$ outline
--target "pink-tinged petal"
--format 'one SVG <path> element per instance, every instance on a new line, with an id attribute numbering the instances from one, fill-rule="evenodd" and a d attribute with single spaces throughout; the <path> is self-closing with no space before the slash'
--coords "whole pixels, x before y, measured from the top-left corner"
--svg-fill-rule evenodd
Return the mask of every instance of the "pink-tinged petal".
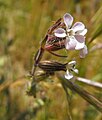
<path id="1" fill-rule="evenodd" d="M 66 15 L 65 13 L 63 17 L 64 21 L 64 22 L 67 28 L 70 28 L 73 22 L 73 18 L 70 14 L 66 13 Z"/>
<path id="2" fill-rule="evenodd" d="M 75 39 L 79 42 L 81 43 L 85 42 L 85 37 L 81 35 L 74 35 Z"/>
<path id="3" fill-rule="evenodd" d="M 75 38 L 77 42 L 75 49 L 78 50 L 83 49 L 85 45 L 85 40 L 84 36 L 80 35 L 75 35 Z"/>
<path id="4" fill-rule="evenodd" d="M 85 25 L 81 22 L 76 22 L 72 27 L 73 31 L 75 32 L 80 31 L 85 29 Z"/>
<path id="5" fill-rule="evenodd" d="M 82 35 L 83 36 L 87 33 L 87 29 L 82 30 L 78 31 L 74 34 L 78 35 Z"/>
<path id="6" fill-rule="evenodd" d="M 81 43 L 77 42 L 75 49 L 76 50 L 80 50 L 84 48 L 85 44 L 86 43 Z"/>
<path id="7" fill-rule="evenodd" d="M 76 46 L 77 42 L 74 36 L 70 36 L 72 37 L 66 38 L 65 47 L 67 50 L 74 50 Z"/>
<path id="8" fill-rule="evenodd" d="M 82 30 L 84 31 L 79 32 L 79 34 L 84 36 L 87 32 L 87 29 Z"/>
<path id="9" fill-rule="evenodd" d="M 69 80 L 73 78 L 72 72 L 71 74 L 67 69 L 65 76 L 65 78 Z"/>
<path id="10" fill-rule="evenodd" d="M 66 37 L 66 34 L 64 29 L 60 28 L 58 28 L 58 29 L 54 31 L 54 33 L 56 37 L 60 37 L 61 38 Z"/>
<path id="11" fill-rule="evenodd" d="M 80 51 L 80 58 L 85 58 L 85 57 L 88 53 L 87 46 L 85 44 L 84 48 Z"/>

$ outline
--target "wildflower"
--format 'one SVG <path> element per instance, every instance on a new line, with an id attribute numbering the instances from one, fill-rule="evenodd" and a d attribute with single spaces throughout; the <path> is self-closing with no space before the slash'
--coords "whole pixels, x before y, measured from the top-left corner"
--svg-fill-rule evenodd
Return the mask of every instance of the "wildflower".
<path id="1" fill-rule="evenodd" d="M 76 22 L 72 27 L 73 19 L 73 18 L 70 14 L 66 13 L 63 17 L 64 22 L 65 26 L 65 30 L 64 28 L 59 28 L 55 30 L 54 31 L 54 35 L 57 37 L 62 38 L 66 38 L 65 44 L 65 48 L 68 50 L 80 50 L 81 53 L 80 54 L 81 57 L 85 57 L 85 56 L 87 53 L 87 46 L 85 44 L 85 39 L 84 35 L 87 33 L 87 29 L 85 29 L 85 25 L 81 22 Z"/>
<path id="2" fill-rule="evenodd" d="M 66 71 L 65 78 L 68 79 L 68 80 L 73 78 L 73 76 L 72 72 L 77 73 L 78 73 L 78 71 L 75 67 L 76 63 L 76 61 L 72 61 L 68 63 L 63 64 L 58 62 L 52 61 L 43 61 L 39 63 L 38 66 L 40 68 L 45 71 L 45 72 L 50 74 L 51 75 L 55 74 L 54 73 L 54 72 L 59 71 Z M 51 74 L 52 72 L 53 74 Z"/>
<path id="3" fill-rule="evenodd" d="M 75 68 L 76 62 L 77 61 L 72 61 L 68 63 L 67 68 L 68 66 L 65 76 L 65 78 L 69 80 L 73 78 L 73 76 L 72 72 L 78 73 L 78 69 Z"/>

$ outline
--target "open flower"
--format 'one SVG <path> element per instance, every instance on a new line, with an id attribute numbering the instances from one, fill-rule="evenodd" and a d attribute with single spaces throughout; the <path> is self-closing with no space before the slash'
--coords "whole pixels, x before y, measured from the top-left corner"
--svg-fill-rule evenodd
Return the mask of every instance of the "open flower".
<path id="1" fill-rule="evenodd" d="M 76 22 L 72 27 L 73 19 L 73 18 L 70 14 L 66 13 L 63 17 L 64 23 L 66 27 L 66 29 L 60 28 L 56 29 L 54 32 L 55 36 L 61 38 L 66 38 L 65 47 L 67 50 L 81 50 L 80 53 L 81 51 L 80 55 L 81 53 L 81 57 L 85 57 L 85 56 L 87 53 L 87 46 L 85 44 L 85 39 L 84 35 L 87 33 L 87 29 L 85 29 L 85 25 L 81 22 Z"/>
<path id="2" fill-rule="evenodd" d="M 76 62 L 77 61 L 72 61 L 68 63 L 68 67 L 65 75 L 65 78 L 69 80 L 73 78 L 73 76 L 72 72 L 74 72 L 78 74 L 78 69 L 75 68 Z"/>

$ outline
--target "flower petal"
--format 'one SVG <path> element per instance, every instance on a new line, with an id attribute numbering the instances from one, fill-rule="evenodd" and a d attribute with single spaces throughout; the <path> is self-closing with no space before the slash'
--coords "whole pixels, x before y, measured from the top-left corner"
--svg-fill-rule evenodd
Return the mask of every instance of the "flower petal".
<path id="1" fill-rule="evenodd" d="M 84 48 L 80 51 L 80 58 L 85 58 L 86 54 L 88 54 L 87 46 L 85 44 Z"/>
<path id="2" fill-rule="evenodd" d="M 77 42 L 75 49 L 78 50 L 83 49 L 85 45 L 85 40 L 84 36 L 80 35 L 75 35 L 75 38 Z"/>
<path id="3" fill-rule="evenodd" d="M 73 69 L 74 72 L 78 74 L 79 70 L 78 72 L 78 69 Z"/>
<path id="4" fill-rule="evenodd" d="M 77 42 L 78 41 L 76 41 L 74 36 L 70 36 L 69 38 L 66 38 L 65 47 L 67 50 L 74 50 L 76 46 Z"/>
<path id="5" fill-rule="evenodd" d="M 66 13 L 66 15 L 65 13 L 63 17 L 64 21 L 64 22 L 67 28 L 70 28 L 73 22 L 73 18 L 70 14 Z"/>
<path id="6" fill-rule="evenodd" d="M 83 35 L 83 36 L 87 33 L 87 29 L 83 29 L 85 30 L 80 31 L 77 33 L 75 34 Z"/>
<path id="7" fill-rule="evenodd" d="M 85 25 L 81 22 L 76 22 L 72 27 L 73 31 L 76 32 L 82 30 L 86 29 L 85 28 Z"/>
<path id="8" fill-rule="evenodd" d="M 79 42 L 81 43 L 85 42 L 85 37 L 81 35 L 74 35 L 75 39 Z"/>
<path id="9" fill-rule="evenodd" d="M 65 76 L 65 78 L 69 80 L 73 78 L 73 74 L 71 73 L 67 70 Z"/>
<path id="10" fill-rule="evenodd" d="M 83 49 L 85 45 L 85 43 L 81 43 L 77 42 L 77 44 L 75 48 L 77 50 Z"/>
<path id="11" fill-rule="evenodd" d="M 54 33 L 56 37 L 60 37 L 61 38 L 66 37 L 66 34 L 64 29 L 60 28 L 58 28 L 58 29 L 54 31 Z"/>
<path id="12" fill-rule="evenodd" d="M 67 64 L 69 65 L 73 65 L 71 66 L 76 65 L 76 61 L 72 61 Z"/>
<path id="13" fill-rule="evenodd" d="M 68 63 L 68 68 L 72 71 L 78 74 L 78 69 L 75 68 L 76 62 L 77 61 L 72 61 Z"/>

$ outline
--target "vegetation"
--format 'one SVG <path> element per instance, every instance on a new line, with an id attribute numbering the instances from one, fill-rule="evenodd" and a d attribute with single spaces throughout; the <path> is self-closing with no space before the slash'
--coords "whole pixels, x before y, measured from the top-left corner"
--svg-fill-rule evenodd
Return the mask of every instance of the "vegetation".
<path id="1" fill-rule="evenodd" d="M 65 1 L 59 0 L 23 0 L 0 0 L 0 120 L 68 120 L 68 113 L 72 117 L 69 119 L 78 120 L 102 120 L 102 83 L 102 61 L 101 59 L 102 53 L 102 1 L 100 0 L 63 0 Z M 70 13 L 74 18 L 74 22 L 78 21 L 82 21 L 85 25 L 88 30 L 86 37 L 86 45 L 87 43 L 89 53 L 84 59 L 80 59 L 77 52 L 74 51 L 68 52 L 64 49 L 56 52 L 55 53 L 63 55 L 68 55 L 67 59 L 62 57 L 62 58 L 52 55 L 46 51 L 43 56 L 42 60 L 53 60 L 58 61 L 61 63 L 65 63 L 75 58 L 79 72 L 76 77 L 75 81 L 70 82 L 66 82 L 61 75 L 64 72 L 56 72 L 56 74 L 52 76 L 42 76 L 38 77 L 39 81 L 37 91 L 35 89 L 31 89 L 31 84 L 32 80 L 29 74 L 31 70 L 34 63 L 33 58 L 39 48 L 41 44 L 40 44 L 50 26 L 52 26 L 54 22 L 64 15 L 66 13 Z M 36 98 L 34 97 L 36 91 Z M 67 92 L 65 86 L 67 86 Z M 90 81 L 90 83 L 87 82 Z"/>

